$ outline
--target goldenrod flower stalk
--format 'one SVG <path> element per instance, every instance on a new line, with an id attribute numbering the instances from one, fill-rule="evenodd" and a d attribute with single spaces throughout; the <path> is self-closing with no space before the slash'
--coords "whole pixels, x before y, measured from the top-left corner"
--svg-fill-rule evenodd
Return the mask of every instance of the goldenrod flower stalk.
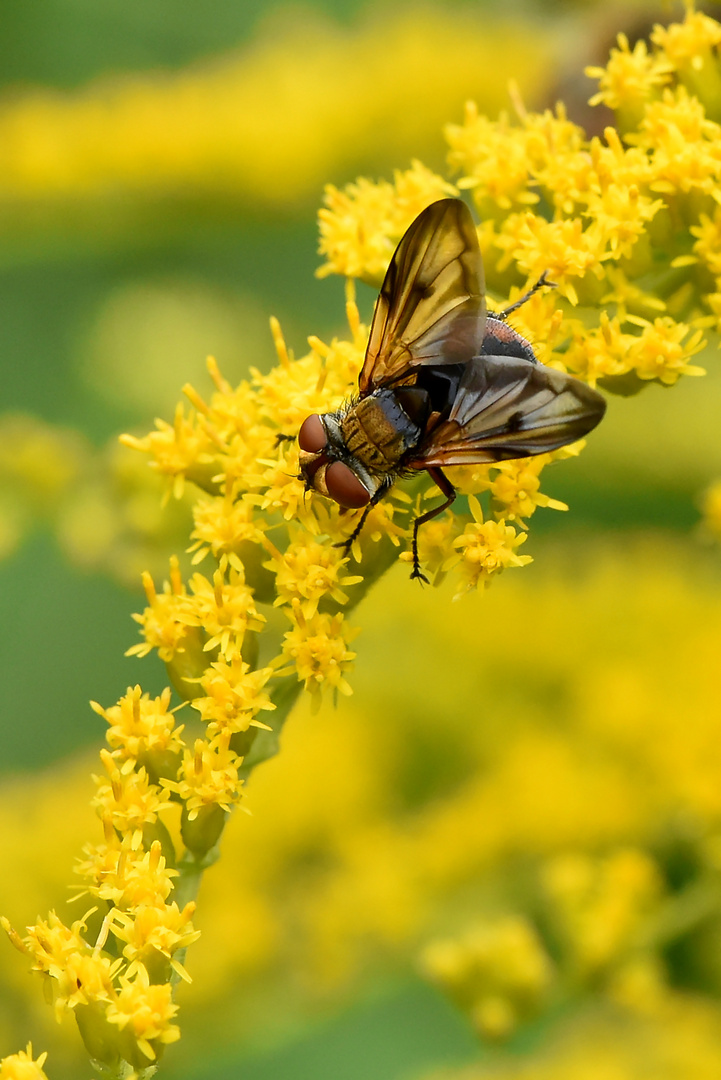
<path id="1" fill-rule="evenodd" d="M 186 976 L 185 951 L 197 936 L 192 921 L 198 882 L 218 854 L 218 842 L 251 768 L 275 752 L 284 721 L 300 692 L 316 703 L 351 691 L 354 629 L 347 618 L 367 589 L 399 558 L 407 557 L 410 524 L 429 491 L 424 478 L 396 487 L 372 512 L 348 556 L 340 546 L 353 532 L 355 518 L 302 487 L 295 434 L 308 413 L 335 410 L 356 387 L 368 333 L 359 316 L 351 280 L 347 293 L 347 335 L 327 343 L 313 336 L 303 357 L 293 357 L 275 320 L 272 325 L 279 366 L 231 386 L 210 359 L 211 394 L 185 387 L 188 404 L 144 438 L 124 437 L 125 444 L 147 453 L 174 498 L 195 489 L 190 547 L 194 569 L 186 581 L 174 557 L 165 584 L 143 575 L 148 606 L 137 616 L 142 640 L 128 651 L 141 656 L 156 650 L 185 709 L 178 724 L 170 687 L 155 699 L 133 687 L 113 707 L 93 706 L 109 725 L 94 804 L 103 826 L 103 842 L 86 848 L 78 869 L 91 900 L 85 915 L 68 926 L 54 913 L 15 940 L 48 982 L 58 1012 L 74 1012 L 85 1046 L 108 1077 L 149 1076 L 166 1045 L 179 1037 L 172 987 Z M 617 393 L 632 394 L 654 381 L 666 386 L 701 371 L 690 362 L 721 313 L 721 267 L 715 254 L 721 232 L 721 128 L 704 111 L 712 105 L 719 64 L 713 20 L 699 20 L 690 4 L 682 29 L 654 32 L 654 52 L 629 53 L 622 40 L 601 79 L 603 101 L 635 101 L 635 123 L 588 141 L 561 108 L 535 116 L 517 102 L 516 119 L 487 120 L 468 104 L 463 123 L 447 127 L 452 178 L 437 176 L 418 162 L 387 184 L 361 181 L 342 192 L 328 187 L 321 223 L 322 274 L 336 272 L 378 282 L 401 234 L 419 210 L 450 190 L 469 190 L 481 216 L 480 235 L 492 297 L 512 300 L 545 269 L 558 288 L 537 293 L 513 318 L 545 362 Z M 454 470 L 453 480 L 468 497 L 469 513 L 448 514 L 421 533 L 421 562 L 437 584 L 450 575 L 457 597 L 530 560 L 518 552 L 537 506 L 566 509 L 540 490 L 544 466 L 578 452 L 577 446 L 536 459 Z M 513 1022 L 483 1007 L 477 1023 L 485 1030 Z M 525 930 L 510 928 L 509 947 L 520 940 L 529 955 L 536 949 Z M 182 847 L 168 829 L 168 816 L 179 809 Z M 546 975 L 539 960 L 533 994 L 541 993 Z"/>

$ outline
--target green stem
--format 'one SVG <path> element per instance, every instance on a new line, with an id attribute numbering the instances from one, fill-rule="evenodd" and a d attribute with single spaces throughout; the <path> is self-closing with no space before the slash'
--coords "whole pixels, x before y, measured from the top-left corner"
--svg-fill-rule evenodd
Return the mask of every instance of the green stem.
<path id="1" fill-rule="evenodd" d="M 277 707 L 273 715 L 273 731 L 267 731 L 256 728 L 257 734 L 244 761 L 241 775 L 247 779 L 254 767 L 277 753 L 279 734 L 301 690 L 301 684 L 288 679 L 278 684 L 272 697 Z M 185 851 L 178 864 L 178 876 L 175 882 L 172 897 L 181 909 L 189 902 L 196 902 L 204 871 L 214 863 L 219 856 L 220 836 L 213 848 L 201 855 Z M 188 948 L 181 948 L 174 957 L 182 966 Z M 172 986 L 176 987 L 181 978 L 174 970 L 171 977 Z"/>
<path id="2" fill-rule="evenodd" d="M 701 878 L 671 897 L 658 914 L 646 927 L 641 944 L 645 947 L 660 949 L 688 933 L 718 911 L 720 895 L 718 881 L 710 878 Z"/>

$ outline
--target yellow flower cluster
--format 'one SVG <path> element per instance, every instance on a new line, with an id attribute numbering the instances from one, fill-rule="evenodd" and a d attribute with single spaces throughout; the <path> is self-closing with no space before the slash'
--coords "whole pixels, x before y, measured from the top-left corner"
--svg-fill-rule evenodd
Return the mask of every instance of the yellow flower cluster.
<path id="1" fill-rule="evenodd" d="M 708 295 L 694 286 L 693 224 L 679 231 L 674 219 L 701 213 L 689 156 L 686 173 L 672 181 L 669 164 L 677 159 L 667 147 L 669 124 L 701 141 L 711 155 L 714 135 L 699 103 L 678 83 L 675 107 L 650 91 L 636 133 L 627 133 L 625 145 L 615 130 L 589 143 L 562 112 L 530 115 L 519 106 L 518 122 L 486 120 L 469 104 L 463 126 L 448 127 L 451 167 L 460 174 L 458 186 L 470 189 L 483 218 L 481 237 L 490 283 L 515 298 L 528 280 L 547 270 L 559 289 L 537 293 L 517 314 L 521 331 L 538 345 L 539 359 L 626 394 L 654 380 L 670 386 L 683 374 L 699 374 L 689 359 L 703 347 L 703 327 L 711 323 Z M 207 494 L 195 506 L 194 556 L 198 563 L 211 553 L 218 564 L 210 577 L 197 572 L 185 587 L 176 574 L 160 595 L 146 579 L 149 606 L 141 620 L 145 640 L 135 652 L 157 648 L 193 697 L 186 680 L 203 678 L 203 670 L 187 672 L 189 651 L 218 652 L 226 660 L 248 647 L 246 633 L 264 625 L 258 601 L 281 608 L 292 627 L 267 657 L 268 672 L 286 673 L 289 660 L 307 689 L 349 689 L 343 674 L 352 658 L 340 608 L 360 595 L 359 585 L 377 575 L 394 556 L 393 549 L 408 531 L 412 506 L 401 493 L 373 510 L 365 534 L 354 543 L 353 556 L 363 574 L 350 572 L 337 547 L 351 532 L 354 517 L 303 493 L 293 436 L 308 413 L 334 410 L 354 387 L 367 337 L 350 290 L 347 305 L 350 337 L 327 344 L 314 337 L 304 358 L 292 359 L 276 323 L 272 328 L 280 362 L 276 369 L 230 388 L 213 360 L 208 366 L 216 388 L 208 402 L 193 388 L 185 388 L 192 407 L 144 439 L 126 437 L 126 443 L 148 453 L 177 496 L 190 479 Z M 472 514 L 434 524 L 421 539 L 421 557 L 437 583 L 453 571 L 459 592 L 483 584 L 498 571 L 530 561 L 516 551 L 525 538 L 526 521 L 538 506 L 565 507 L 540 491 L 540 471 L 549 461 L 578 451 L 579 446 L 538 459 L 456 471 Z M 418 162 L 390 183 L 360 181 L 343 192 L 330 187 L 320 221 L 322 251 L 328 259 L 322 270 L 378 282 L 404 229 L 423 206 L 454 188 Z M 487 492 L 488 514 L 474 496 Z M 659 64 L 647 74 L 654 87 Z M 713 180 L 706 168 L 704 192 Z"/>
<path id="2" fill-rule="evenodd" d="M 629 1025 L 626 1015 L 613 1008 L 588 1008 L 584 1014 L 570 1017 L 535 1054 L 514 1053 L 497 1062 L 430 1074 L 436 1080 L 580 1080 L 638 1080 L 642 1077 L 657 1076 L 669 1080 L 686 1080 L 691 1076 L 711 1080 L 718 1074 L 721 1051 L 716 1015 L 710 1013 L 703 1001 L 685 998 L 681 995 L 669 995 L 650 1016 L 640 1017 L 634 1025 Z"/>
<path id="3" fill-rule="evenodd" d="M 199 720 L 178 726 L 169 687 L 154 699 L 135 686 L 112 707 L 92 706 L 108 723 L 108 749 L 100 752 L 105 774 L 96 777 L 95 809 L 103 824 L 104 843 L 86 848 L 78 869 L 98 905 L 68 927 L 55 915 L 31 928 L 23 941 L 5 926 L 47 980 L 58 1012 L 72 1011 L 90 1055 L 110 1070 L 152 1068 L 166 1044 L 179 1037 L 172 985 L 187 975 L 181 959 L 198 934 L 192 926 L 193 894 L 230 813 L 241 797 L 245 760 L 259 731 L 273 739 L 302 685 L 319 701 L 322 691 L 351 693 L 346 677 L 355 655 L 347 647 L 355 632 L 346 626 L 341 609 L 362 577 L 346 573 L 347 560 L 326 541 L 340 515 L 308 503 L 297 475 L 297 450 L 278 440 L 280 419 L 292 429 L 328 393 L 338 402 L 360 366 L 363 329 L 350 303 L 354 340 L 327 347 L 317 340 L 307 361 L 295 366 L 276 330 L 282 369 L 233 391 L 210 363 L 218 391 L 208 406 L 189 388 L 194 408 L 189 417 L 178 411 L 174 425 L 164 425 L 143 444 L 154 451 L 157 466 L 178 495 L 189 478 L 206 492 L 197 504 L 192 549 L 195 564 L 212 559 L 215 567 L 206 574 L 197 568 L 184 583 L 177 558 L 171 560 L 169 579 L 160 591 L 144 573 L 147 607 L 138 617 L 144 639 L 128 651 L 141 656 L 156 649 L 182 698 L 191 702 Z M 267 687 L 271 678 L 295 677 L 278 710 Z M 164 821 L 178 805 L 184 854 L 180 856 Z M 274 731 L 259 716 L 271 711 L 280 717 Z M 274 619 L 274 607 L 283 610 L 286 623 Z M 260 630 L 265 661 L 260 662 Z"/>
<path id="4" fill-rule="evenodd" d="M 548 994 L 552 972 L 552 964 L 532 924 L 524 917 L 504 916 L 495 920 L 477 923 L 460 938 L 434 941 L 425 948 L 420 960 L 421 969 L 427 977 L 442 987 L 460 1008 L 468 1013 L 476 1029 L 485 1038 L 496 1039 L 508 1037 L 518 1025 L 538 1011 Z"/>
<path id="5" fill-rule="evenodd" d="M 225 959 L 225 981 L 220 977 L 218 953 L 238 911 L 251 913 L 263 928 L 270 911 L 274 933 L 265 932 L 264 961 L 271 967 L 281 946 L 292 964 L 304 963 L 302 978 L 318 992 L 362 969 L 370 940 L 391 951 L 414 937 L 459 891 L 497 874 L 514 851 L 559 852 L 538 874 L 537 895 L 552 929 L 553 955 L 563 952 L 563 986 L 582 980 L 627 995 L 651 962 L 638 933 L 667 900 L 654 860 L 636 846 L 658 830 L 673 830 L 678 804 L 700 825 L 708 865 L 720 801 L 714 780 L 719 764 L 713 676 L 705 667 L 719 640 L 715 595 L 687 589 L 679 573 L 684 547 L 635 551 L 625 544 L 613 569 L 595 552 L 588 581 L 530 581 L 509 582 L 496 596 L 469 597 L 469 619 L 492 628 L 483 641 L 460 634 L 456 615 L 442 594 L 410 593 L 403 574 L 378 593 L 366 617 L 378 661 L 364 676 L 363 702 L 345 701 L 340 715 L 296 718 L 279 759 L 254 777 L 254 836 L 233 829 L 214 883 L 212 940 L 205 941 L 205 992 L 214 995 L 234 985 L 235 963 L 251 976 L 259 957 L 241 940 Z M 381 773 L 362 767 L 387 727 L 387 703 L 397 693 L 399 673 L 411 657 L 421 670 L 453 647 L 455 676 L 428 700 L 428 684 L 404 690 L 395 710 Z M 442 772 L 460 755 L 469 763 L 467 777 L 442 793 L 422 791 L 415 814 L 395 805 L 419 747 L 432 748 L 433 769 Z M 529 611 L 547 613 L 547 633 L 528 647 L 522 666 L 508 661 L 507 644 L 526 624 Z M 258 883 L 253 897 L 234 882 L 240 866 Z M 325 791 L 320 806 L 306 787 L 311 776 Z M 620 608 L 626 615 L 629 631 L 621 637 L 614 632 Z M 321 865 L 310 873 L 302 857 L 310 847 Z M 678 905 L 680 914 L 698 893 L 696 884 Z M 693 714 L 693 724 L 678 725 L 681 708 Z M 681 925 L 668 915 L 661 922 L 681 934 Z M 283 873 L 282 899 L 278 899 L 277 873 Z M 516 1017 L 526 1017 L 523 991 Z M 504 996 L 493 981 L 488 996 Z M 653 592 L 662 573 L 664 593 Z M 393 665 L 381 662 L 395 649 Z M 229 889 L 235 900 L 226 912 Z"/>
<path id="6" fill-rule="evenodd" d="M 408 171 L 396 171 L 393 184 L 385 181 L 372 182 L 362 177 L 342 191 L 330 184 L 326 190 L 326 206 L 318 212 L 322 252 L 343 260 L 341 265 L 332 258 L 317 271 L 320 278 L 339 271 L 349 278 L 359 278 L 375 285 L 381 283 L 396 245 L 408 226 L 431 201 L 458 194 L 457 188 L 447 180 L 437 175 L 417 160 Z"/>
<path id="7" fill-rule="evenodd" d="M 75 564 L 107 572 L 125 584 L 135 585 L 140 574 L 150 566 L 159 573 L 167 563 L 167 552 L 187 535 L 190 518 L 190 500 L 177 500 L 163 510 L 160 505 L 158 480 L 135 454 L 114 442 L 100 455 L 78 434 L 30 416 L 7 414 L 0 418 L 0 559 L 10 556 L 25 536 L 40 526 L 50 525 L 64 554 Z"/>
<path id="8" fill-rule="evenodd" d="M 354 542 L 352 555 L 364 574 L 348 572 L 348 559 L 337 549 L 352 531 L 356 518 L 331 503 L 306 494 L 298 472 L 298 452 L 294 437 L 306 415 L 336 409 L 353 391 L 363 358 L 368 329 L 361 323 L 350 282 L 346 307 L 350 333 L 347 340 L 309 338 L 310 352 L 298 360 L 291 357 L 276 321 L 271 324 L 280 363 L 268 375 L 255 371 L 235 389 L 225 381 L 213 357 L 207 363 L 216 390 L 207 402 L 192 386 L 185 387 L 192 411 L 178 410 L 173 425 L 159 419 L 156 431 L 145 437 L 123 436 L 125 444 L 150 454 L 152 467 L 165 478 L 170 492 L 181 496 L 189 479 L 205 493 L 194 504 L 193 561 L 198 564 L 211 554 L 219 563 L 212 582 L 197 572 L 185 588 L 174 562 L 170 581 L 160 594 L 145 575 L 149 606 L 141 620 L 145 641 L 131 651 L 143 656 L 154 647 L 167 663 L 188 651 L 188 627 L 204 628 L 203 650 L 240 648 L 245 629 L 258 630 L 263 620 L 251 597 L 283 609 L 294 624 L 282 649 L 285 660 L 296 653 L 298 639 L 317 636 L 316 625 L 341 630 L 338 608 L 360 598 L 359 585 L 383 571 L 404 539 L 407 544 L 417 504 L 400 488 L 370 511 L 362 536 Z M 458 596 L 506 567 L 525 565 L 531 558 L 515 554 L 525 540 L 528 519 L 538 507 L 567 508 L 540 490 L 540 473 L 544 465 L 579 453 L 583 442 L 535 459 L 453 469 L 454 482 L 465 495 L 488 493 L 490 520 L 485 522 L 479 501 L 470 502 L 470 514 L 431 524 L 420 533 L 421 558 L 437 584 L 452 570 L 458 581 Z M 396 183 L 405 193 L 395 214 L 400 220 L 410 204 L 413 212 L 444 191 L 435 188 L 432 174 L 416 164 L 409 174 L 397 174 Z M 222 617 L 204 602 L 224 589 L 234 593 L 221 601 L 228 610 Z M 363 245 L 381 235 L 364 222 L 358 233 L 357 258 Z M 326 677 L 320 670 L 309 683 L 306 666 L 302 677 L 308 690 Z M 435 488 L 418 492 L 420 499 L 438 498 Z M 385 236 L 385 265 L 393 251 Z M 380 185 L 387 202 L 394 188 Z M 232 632 L 240 632 L 241 641 L 228 642 Z M 344 690 L 345 681 L 332 680 L 329 684 Z M 368 182 L 353 190 L 375 191 Z M 319 610 L 335 618 L 319 618 Z"/>
<path id="9" fill-rule="evenodd" d="M 477 955 L 472 991 L 486 1038 L 510 1039 L 509 1058 L 526 1047 L 536 1070 L 557 1026 L 568 1031 L 591 1003 L 600 1011 L 586 1037 L 586 1056 L 603 1051 L 609 1010 L 619 1018 L 613 1052 L 624 1058 L 642 1034 L 682 1057 L 696 1039 L 707 1076 L 721 1069 L 721 1046 L 713 1047 L 708 1031 L 721 1031 L 717 955 L 721 742 L 714 657 L 721 646 L 714 555 L 705 567 L 687 538 L 634 541 L 624 534 L 612 545 L 549 549 L 534 574 L 518 574 L 483 595 L 469 594 L 462 615 L 476 630 L 466 633 L 444 591 L 411 589 L 404 573 L 394 574 L 364 602 L 365 663 L 355 677 L 356 694 L 315 716 L 301 707 L 284 733 L 283 752 L 252 776 L 252 817 L 225 832 L 222 857 L 202 884 L 203 936 L 192 952 L 192 1007 L 180 1009 L 187 1054 L 204 1056 L 210 1015 L 219 1014 L 212 1036 L 219 1043 L 290 1024 L 310 1007 L 354 995 L 360 981 L 395 963 L 405 969 L 419 942 L 465 942 L 462 928 L 498 933 L 504 948 Z M 62 893 L 70 857 L 89 831 L 81 810 L 86 762 L 80 759 L 47 774 L 0 787 L 0 816 L 7 860 L 21 868 L 3 891 L 15 922 Z M 79 867 L 85 883 L 94 885 L 100 861 L 105 869 L 92 901 L 130 908 L 185 902 L 171 891 L 179 877 L 159 832 L 165 864 L 127 846 L 124 874 L 116 875 L 117 847 L 85 851 Z M 108 711 L 108 732 L 141 756 L 140 737 L 129 744 L 133 699 Z M 4 966 L 0 988 L 31 1006 L 37 988 L 24 985 L 21 964 Z M 35 1040 L 55 1057 L 61 1032 L 38 1012 Z M 405 671 L 437 668 L 440 656 L 451 657 L 440 679 L 407 680 Z M 60 842 L 52 838 L 59 803 L 70 820 Z M 708 1034 L 686 1024 L 695 1007 L 707 1015 Z M 169 719 L 160 717 L 154 748 L 168 746 Z M 240 1017 L 231 1034 L 222 1018 L 230 1001 Z M 672 991 L 681 970 L 692 981 L 690 994 Z M 668 1072 L 673 1080 L 696 1074 L 687 1065 Z M 146 709 L 162 714 L 163 702 L 150 697 Z M 673 954 L 675 970 L 664 970 L 665 955 Z M 528 627 L 542 616 L 544 632 Z M 570 557 L 581 572 L 568 574 Z"/>
<path id="10" fill-rule="evenodd" d="M 618 850 L 599 860 L 585 854 L 564 855 L 552 860 L 543 870 L 543 889 L 555 938 L 560 948 L 570 978 L 574 981 L 598 986 L 602 978 L 623 979 L 623 967 L 628 961 L 636 965 L 645 945 L 647 951 L 652 942 L 654 918 L 660 910 L 664 892 L 658 868 L 648 854 L 639 850 Z"/>
<path id="11" fill-rule="evenodd" d="M 323 695 L 349 696 L 353 630 L 345 616 L 408 544 L 412 519 L 430 493 L 422 476 L 376 505 L 348 554 L 343 549 L 358 518 L 303 488 L 295 436 L 306 415 L 337 409 L 356 386 L 367 339 L 350 282 L 347 293 L 348 336 L 327 343 L 312 337 L 305 356 L 293 358 L 275 321 L 271 326 L 280 363 L 231 387 L 212 358 L 207 366 L 215 388 L 207 398 L 186 386 L 189 405 L 144 438 L 125 436 L 124 444 L 145 453 L 175 499 L 191 484 L 201 492 L 193 504 L 192 571 L 186 580 L 176 557 L 161 588 L 145 573 L 146 609 L 137 617 L 142 640 L 128 651 L 141 657 L 156 650 L 187 710 L 185 726 L 177 726 L 169 687 L 154 699 L 135 686 L 113 707 L 94 706 L 109 725 L 93 804 L 104 829 L 104 843 L 86 850 L 79 869 L 97 905 L 68 927 L 54 914 L 15 940 L 47 979 L 58 1010 L 72 1010 L 90 1055 L 111 1070 L 150 1070 L 166 1044 L 178 1038 L 173 983 L 185 976 L 184 953 L 197 936 L 192 924 L 195 893 L 252 766 L 274 754 L 285 717 L 303 688 L 317 707 Z M 700 348 L 721 283 L 713 279 L 715 203 L 721 203 L 715 125 L 683 81 L 689 68 L 698 83 L 705 68 L 687 60 L 688 42 L 664 53 L 666 38 L 656 34 L 656 50 L 673 66 L 668 85 L 658 84 L 663 63 L 646 65 L 645 101 L 634 129 L 588 142 L 561 110 L 532 116 L 519 103 L 517 120 L 486 121 L 469 104 L 463 124 L 446 130 L 457 188 L 470 190 L 482 217 L 480 236 L 492 291 L 513 301 L 528 282 L 547 270 L 558 289 L 536 292 L 516 318 L 543 361 L 623 394 L 654 381 L 672 386 L 682 374 L 700 373 L 689 361 Z M 469 513 L 448 514 L 421 533 L 421 561 L 437 583 L 450 573 L 459 595 L 530 559 L 517 553 L 526 538 L 527 521 L 538 506 L 565 508 L 539 490 L 542 467 L 579 451 L 579 445 L 537 459 L 457 470 Z M 321 222 L 322 271 L 378 280 L 402 231 L 420 208 L 453 188 L 418 162 L 388 185 L 360 181 L 342 193 L 330 187 Z M 588 871 L 557 872 L 548 879 L 579 967 L 598 969 L 627 941 L 635 920 L 623 912 L 653 895 L 652 882 L 632 861 Z M 507 924 L 501 959 L 477 936 L 468 948 L 481 989 L 471 995 L 477 1024 L 483 1031 L 508 1032 L 543 996 L 547 969 L 528 925 Z M 586 940 L 587 911 L 617 914 L 613 899 L 603 906 L 606 876 L 618 896 L 616 873 L 630 884 L 617 935 L 590 948 Z M 421 837 L 437 861 L 425 873 L 452 876 L 448 863 L 468 858 L 448 838 L 462 834 L 450 814 Z M 552 740 L 532 749 L 542 777 L 570 773 L 568 751 Z M 368 902 L 369 918 L 399 922 L 385 931 L 402 933 L 406 915 L 383 903 Z M 470 791 L 458 814 L 486 819 L 487 792 Z M 499 981 L 498 968 L 517 953 L 518 964 Z M 180 845 L 167 824 L 179 812 Z M 374 901 L 374 880 L 358 886 Z M 508 813 L 521 814 L 522 790 Z"/>
<path id="12" fill-rule="evenodd" d="M 701 373 L 689 360 L 703 348 L 703 329 L 718 325 L 720 197 L 721 187 L 721 127 L 705 113 L 704 98 L 693 96 L 683 81 L 688 68 L 675 51 L 663 52 L 671 29 L 653 34 L 658 49 L 651 59 L 641 42 L 630 70 L 627 44 L 622 38 L 606 69 L 593 69 L 603 89 L 596 99 L 612 106 L 643 86 L 643 105 L 634 128 L 606 129 L 605 138 L 586 139 L 582 130 L 568 120 L 562 106 L 539 115 L 528 113 L 518 100 L 516 117 L 489 121 L 469 102 L 463 123 L 446 127 L 450 163 L 459 189 L 470 191 L 481 218 L 480 237 L 489 289 L 499 296 L 512 298 L 546 271 L 558 292 L 537 295 L 514 316 L 521 333 L 535 343 L 540 359 L 613 391 L 629 395 L 651 379 L 671 386 L 682 375 Z M 378 282 L 382 268 L 379 254 L 395 245 L 422 201 L 436 198 L 444 179 L 415 168 L 410 174 L 397 174 L 394 185 L 360 182 L 342 193 L 329 186 L 321 219 L 321 252 L 327 257 L 321 273 L 351 274 Z M 689 11 L 682 29 L 687 35 L 714 22 Z M 412 179 L 418 188 L 422 177 L 426 192 L 415 191 L 407 214 L 398 213 Z M 708 82 L 719 79 L 717 60 Z"/>
<path id="13" fill-rule="evenodd" d="M 171 806 L 170 782 L 162 783 L 163 773 L 172 768 L 175 775 L 183 742 L 169 707 L 170 690 L 153 701 L 136 687 L 109 710 L 93 705 L 109 724 L 108 741 L 113 750 L 100 751 L 107 775 L 95 777 L 96 793 L 93 804 L 103 824 L 104 843 L 86 846 L 77 870 L 97 904 L 69 927 L 54 913 L 30 928 L 22 941 L 3 919 L 3 924 L 16 945 L 33 959 L 33 968 L 44 975 L 58 1015 L 65 1011 L 73 1012 L 88 1052 L 109 1070 L 117 1070 L 125 1062 L 142 1071 L 156 1061 L 165 1045 L 179 1038 L 179 1030 L 173 1019 L 178 1010 L 171 997 L 174 978 L 188 978 L 181 961 L 185 948 L 199 936 L 191 921 L 195 905 L 191 899 L 180 908 L 174 889 L 179 872 L 171 839 L 159 815 Z M 196 804 L 186 798 L 190 813 Z"/>
<path id="14" fill-rule="evenodd" d="M 29 929 L 24 941 L 16 940 L 16 944 L 33 958 L 33 967 L 46 978 L 58 1014 L 69 1009 L 75 1015 L 81 1035 L 90 1055 L 109 1070 L 117 1070 L 125 1062 L 142 1071 L 156 1062 L 164 1046 L 179 1039 L 179 1028 L 171 1021 L 178 1011 L 171 998 L 172 988 L 168 980 L 151 983 L 147 966 L 139 959 L 126 966 L 121 958 L 112 959 L 102 948 L 107 930 L 113 930 L 119 941 L 124 939 L 122 922 L 117 928 L 112 923 L 104 924 L 98 942 L 92 946 L 88 940 L 88 919 L 95 910 L 68 928 L 54 913 Z M 157 924 L 141 926 L 138 936 L 140 942 L 136 945 L 135 935 L 128 930 L 125 950 L 143 952 L 161 957 L 157 943 L 182 936 L 167 928 L 164 935 Z"/>
<path id="15" fill-rule="evenodd" d="M 0 421 L 0 487 L 2 491 L 0 506 L 0 557 L 6 557 L 14 551 L 23 536 L 38 519 L 54 521 L 86 466 L 88 447 L 77 433 L 54 428 L 34 418 L 20 415 L 4 415 Z"/>

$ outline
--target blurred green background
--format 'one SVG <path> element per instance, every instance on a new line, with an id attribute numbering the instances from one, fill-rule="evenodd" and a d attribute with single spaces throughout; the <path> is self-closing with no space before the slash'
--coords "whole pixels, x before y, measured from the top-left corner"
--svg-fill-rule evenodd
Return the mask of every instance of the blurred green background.
<path id="1" fill-rule="evenodd" d="M 494 116 L 506 102 L 506 80 L 516 78 L 530 107 L 543 107 L 563 93 L 572 116 L 584 121 L 591 83 L 578 77 L 585 63 L 603 61 L 616 29 L 639 27 L 657 14 L 656 6 L 522 2 L 411 6 L 389 15 L 362 0 L 310 0 L 302 6 L 208 0 L 202 7 L 140 0 L 48 0 L 40 6 L 5 0 L 0 11 L 0 196 L 0 354 L 5 472 L 0 572 L 2 793 L 24 840 L 1 839 L 0 905 L 20 924 L 62 897 L 72 860 L 42 868 L 43 845 L 16 866 L 30 836 L 49 837 L 32 795 L 39 780 L 86 803 L 88 763 L 103 734 L 87 700 L 112 703 L 129 683 L 157 693 L 166 681 L 159 662 L 122 657 L 136 635 L 129 615 L 143 603 L 137 575 L 146 561 L 155 570 L 182 541 L 183 509 L 172 510 L 168 530 L 136 527 L 133 542 L 104 540 L 120 530 L 108 487 L 121 505 L 134 476 L 111 449 L 120 430 L 146 431 L 157 414 L 170 419 L 184 381 L 206 393 L 205 356 L 213 353 L 230 381 L 274 361 L 267 317 L 277 315 L 290 346 L 302 354 L 309 333 L 327 339 L 343 327 L 343 285 L 335 279 L 316 280 L 316 214 L 325 181 L 340 185 L 360 174 L 387 175 L 416 156 L 436 167 L 443 161 L 442 122 L 457 120 L 468 96 Z M 524 641 L 547 635 L 548 609 L 538 603 L 561 562 L 567 592 L 586 604 L 589 578 L 600 557 L 627 567 L 614 595 L 642 614 L 643 595 L 627 600 L 628 584 L 651 562 L 662 596 L 667 565 L 679 589 L 719 602 L 717 555 L 697 533 L 699 495 L 721 472 L 721 383 L 714 343 L 702 360 L 710 374 L 666 391 L 653 386 L 637 399 L 618 399 L 581 458 L 551 469 L 544 491 L 570 504 L 570 513 L 538 512 L 526 550 L 537 558 L 514 589 L 511 608 Z M 167 1077 L 199 1080 L 240 1074 L 250 1078 L 399 1078 L 476 1057 L 476 1042 L 462 1017 L 414 974 L 414 962 L 402 957 L 304 1005 L 302 980 L 282 997 L 267 972 L 258 994 L 271 1016 L 238 1023 L 246 1002 L 232 977 L 224 975 L 222 1008 L 203 983 L 204 1013 L 189 1022 L 187 1042 L 167 1053 Z M 478 637 L 470 635 L 461 607 L 413 598 L 418 625 L 405 640 L 401 623 L 391 639 L 397 670 L 407 677 L 428 642 L 430 695 L 441 714 L 472 713 L 485 688 L 455 671 L 453 632 L 464 626 L 464 664 L 485 650 L 502 606 L 506 580 L 494 585 L 493 608 L 473 601 Z M 359 652 L 355 710 L 376 709 L 393 682 L 382 643 L 406 597 L 402 575 L 391 585 L 391 615 L 371 599 Z M 13 965 L 1 988 L 7 1017 L 0 1029 L 0 1055 L 47 1036 L 40 989 L 24 975 L 23 962 L 0 943 L 0 969 Z M 79 498 L 71 511 L 58 517 L 32 466 L 12 471 L 13 447 L 43 438 L 24 415 L 51 425 Z M 80 1075 L 71 1034 L 56 1052 L 57 1075 Z M 421 790 L 435 772 L 418 748 L 410 789 Z M 670 634 L 694 606 L 678 598 L 665 629 Z M 174 138 L 178 156 L 163 170 L 162 141 Z M 94 826 L 67 826 L 75 851 Z M 596 645 L 614 635 L 611 600 Z M 403 694 L 392 695 L 386 725 L 405 709 Z M 159 490 L 149 481 L 141 511 L 159 504 Z M 361 312 L 368 318 L 374 296 L 360 287 Z M 454 760 L 431 745 L 434 765 Z M 229 913 L 224 932 L 242 935 Z M 571 666 L 558 674 L 558 686 L 567 686 Z M 190 1017 L 193 988 L 182 999 Z M 66 810 L 73 824 L 84 811 Z"/>

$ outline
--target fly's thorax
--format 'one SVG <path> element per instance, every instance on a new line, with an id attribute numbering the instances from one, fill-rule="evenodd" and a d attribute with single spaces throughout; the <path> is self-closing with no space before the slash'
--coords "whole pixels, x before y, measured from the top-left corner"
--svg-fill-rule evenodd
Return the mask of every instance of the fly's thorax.
<path id="1" fill-rule="evenodd" d="M 399 388 L 398 390 L 380 389 L 354 403 L 345 411 L 340 421 L 340 432 L 345 448 L 354 459 L 372 473 L 382 475 L 396 470 L 405 454 L 416 446 L 420 440 L 428 409 L 427 396 L 424 391 L 413 388 Z"/>
<path id="2" fill-rule="evenodd" d="M 347 508 L 363 507 L 392 482 L 402 465 L 402 457 L 418 445 L 431 408 L 430 396 L 425 389 L 401 386 L 395 389 L 380 389 L 365 397 L 347 404 L 337 412 L 311 416 L 305 420 L 299 433 L 299 453 L 300 475 L 307 486 L 332 499 Z"/>

